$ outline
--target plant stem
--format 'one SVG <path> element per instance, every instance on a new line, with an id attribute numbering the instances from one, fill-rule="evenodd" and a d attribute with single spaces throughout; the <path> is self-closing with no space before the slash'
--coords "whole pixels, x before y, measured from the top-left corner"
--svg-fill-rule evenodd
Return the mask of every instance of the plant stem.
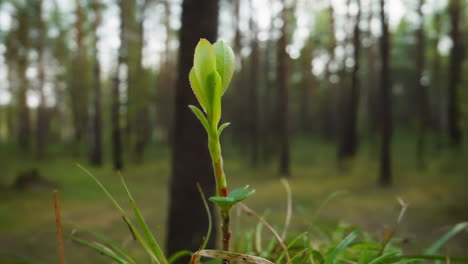
<path id="1" fill-rule="evenodd" d="M 228 193 L 227 188 L 226 175 L 225 177 L 223 166 L 223 161 L 221 153 L 221 148 L 218 135 L 213 136 L 214 133 L 211 134 L 213 135 L 209 137 L 209 148 L 212 160 L 215 177 L 216 183 L 216 196 L 226 197 Z M 222 232 L 222 237 L 223 245 L 222 249 L 225 251 L 229 251 L 230 239 L 231 235 L 230 228 L 230 210 L 225 210 L 220 208 L 220 212 L 222 220 L 222 224 L 221 228 Z M 223 264 L 229 263 L 229 260 L 223 260 Z"/>
<path id="2" fill-rule="evenodd" d="M 225 251 L 229 251 L 230 240 L 231 234 L 229 226 L 230 226 L 230 210 L 222 210 L 221 212 L 222 222 L 222 226 L 223 244 L 223 248 L 221 248 Z"/>

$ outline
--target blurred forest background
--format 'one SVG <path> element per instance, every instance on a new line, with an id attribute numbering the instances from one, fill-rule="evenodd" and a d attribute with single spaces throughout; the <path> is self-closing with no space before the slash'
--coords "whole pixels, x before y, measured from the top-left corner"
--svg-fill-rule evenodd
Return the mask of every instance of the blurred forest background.
<path id="1" fill-rule="evenodd" d="M 188 75 L 195 45 L 199 39 L 224 40 L 232 46 L 237 57 L 236 74 L 223 102 L 223 120 L 233 123 L 222 136 L 228 179 L 233 185 L 252 184 L 258 193 L 247 201 L 260 212 L 268 210 L 272 223 L 283 223 L 285 196 L 278 178 L 287 176 L 292 187 L 297 218 L 293 220 L 293 227 L 303 227 L 318 207 L 322 225 L 342 221 L 364 227 L 378 235 L 383 225 L 395 222 L 399 210 L 395 197 L 400 196 L 411 205 L 401 232 L 409 251 L 420 248 L 458 222 L 468 219 L 468 150 L 465 138 L 468 134 L 468 3 L 463 0 L 96 0 L 0 0 L 0 255 L 40 258 L 51 262 L 56 257 L 50 188 L 59 188 L 63 197 L 63 213 L 69 229 L 76 225 L 107 231 L 113 238 L 123 240 L 128 234 L 118 215 L 113 212 L 106 199 L 75 163 L 88 167 L 112 189 L 119 193 L 115 170 L 123 171 L 156 233 L 167 240 L 166 246 L 170 252 L 198 246 L 200 240 L 192 239 L 205 230 L 206 217 L 194 183 L 201 182 L 210 192 L 214 184 L 207 152 L 204 132 L 186 105 L 196 103 L 188 84 Z M 86 250 L 67 243 L 67 254 L 74 260 L 87 260 Z M 466 253 L 468 242 L 466 235 L 452 245 L 452 253 Z M 319 205 L 330 196 L 343 196 L 323 208 Z"/>

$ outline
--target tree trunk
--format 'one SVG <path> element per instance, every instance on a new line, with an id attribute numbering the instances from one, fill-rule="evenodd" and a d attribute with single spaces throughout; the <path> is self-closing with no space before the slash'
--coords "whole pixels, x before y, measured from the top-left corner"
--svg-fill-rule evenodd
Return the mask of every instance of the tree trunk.
<path id="1" fill-rule="evenodd" d="M 312 72 L 312 64 L 314 45 L 314 37 L 310 36 L 307 41 L 302 51 L 302 68 L 301 72 L 302 76 L 301 84 L 298 101 L 299 101 L 299 112 L 300 128 L 302 132 L 306 133 L 310 132 L 313 126 L 313 122 L 316 121 L 311 119 L 311 105 L 309 101 L 311 100 L 311 96 L 314 90 L 314 78 Z"/>
<path id="2" fill-rule="evenodd" d="M 125 59 L 126 44 L 125 39 L 126 30 L 125 23 L 125 19 L 121 18 L 124 16 L 124 0 L 120 0 L 119 4 L 120 8 L 121 19 L 120 26 L 120 45 L 118 55 L 117 65 L 115 74 L 113 78 L 112 85 L 112 96 L 111 111 L 112 133 L 112 148 L 113 168 L 116 170 L 123 170 L 123 161 L 122 138 L 122 130 L 120 122 L 121 117 L 120 110 L 121 105 L 120 98 L 120 71 Z"/>
<path id="3" fill-rule="evenodd" d="M 172 173 L 170 185 L 170 198 L 168 219 L 167 250 L 168 254 L 184 250 L 194 251 L 198 249 L 206 232 L 208 220 L 206 214 L 202 213 L 204 207 L 200 195 L 195 184 L 200 183 L 206 195 L 210 196 L 214 194 L 215 185 L 213 172 L 208 151 L 206 134 L 202 126 L 188 108 L 190 104 L 196 105 L 197 101 L 190 87 L 188 78 L 189 72 L 193 64 L 193 56 L 195 48 L 201 37 L 213 42 L 217 39 L 218 13 L 218 0 L 184 0 L 182 6 L 182 26 L 180 32 L 180 39 L 178 73 L 176 88 L 174 134 L 172 161 Z M 212 248 L 215 244 L 216 234 L 212 234 L 207 248 Z M 186 258 L 178 261 L 178 263 L 188 263 Z M 212 226 L 217 227 L 216 222 Z M 210 211 L 214 211 L 212 206 Z"/>
<path id="4" fill-rule="evenodd" d="M 448 77 L 449 75 L 448 92 L 448 125 L 450 145 L 454 148 L 459 148 L 462 140 L 462 135 L 460 125 L 460 114 L 458 93 L 458 89 L 461 82 L 461 73 L 463 58 L 463 48 L 462 39 L 460 33 L 460 23 L 462 11 L 462 0 L 451 0 L 449 4 L 449 11 L 451 28 L 450 35 L 453 45 L 450 54 L 450 63 Z"/>
<path id="5" fill-rule="evenodd" d="M 91 141 L 90 164 L 97 166 L 102 166 L 102 131 L 101 100 L 101 96 L 100 67 L 98 49 L 97 45 L 99 41 L 99 37 L 97 31 L 100 25 L 101 21 L 101 4 L 100 0 L 95 0 L 92 5 L 93 10 L 95 18 L 93 26 L 93 45 L 92 43 L 94 61 L 93 66 L 93 93 L 92 116 L 92 131 L 91 136 L 92 142 Z"/>
<path id="6" fill-rule="evenodd" d="M 342 134 L 340 138 L 338 153 L 338 159 L 342 160 L 346 158 L 353 157 L 356 153 L 358 144 L 357 133 L 357 121 L 359 97 L 359 84 L 360 48 L 360 31 L 359 27 L 361 12 L 360 0 L 357 0 L 358 11 L 356 18 L 354 27 L 353 40 L 354 53 L 353 55 L 354 63 L 351 80 L 351 85 L 350 90 L 344 93 L 343 109 L 346 109 L 340 113 L 343 119 L 341 121 L 343 126 L 341 130 Z"/>
<path id="7" fill-rule="evenodd" d="M 137 30 L 137 43 L 135 43 L 135 58 L 134 67 L 136 67 L 135 76 L 131 78 L 133 79 L 136 91 L 136 96 L 134 102 L 135 115 L 133 117 L 135 141 L 134 145 L 135 155 L 135 161 L 139 163 L 143 162 L 144 154 L 149 138 L 150 133 L 149 130 L 150 125 L 149 114 L 149 103 L 150 105 L 148 83 L 144 81 L 147 77 L 147 72 L 144 71 L 142 63 L 143 46 L 144 36 L 144 29 L 143 25 L 144 21 L 144 13 L 149 2 L 150 1 L 146 0 L 138 9 L 139 17 L 136 24 Z"/>
<path id="8" fill-rule="evenodd" d="M 36 158 L 40 159 L 44 158 L 45 153 L 45 149 L 47 137 L 47 115 L 45 103 L 44 87 L 45 81 L 44 55 L 44 51 L 45 39 L 46 33 L 45 24 L 42 18 L 42 0 L 37 3 L 38 7 L 37 13 L 38 21 L 38 41 L 37 45 L 38 59 L 38 82 L 39 100 L 39 104 L 37 109 L 36 128 Z"/>
<path id="9" fill-rule="evenodd" d="M 390 39 L 388 25 L 385 8 L 385 0 L 380 0 L 380 12 L 381 28 L 382 34 L 380 40 L 381 64 L 380 94 L 381 116 L 381 122 L 380 126 L 381 132 L 381 143 L 380 164 L 379 185 L 382 187 L 388 187 L 392 185 L 391 156 L 392 119 L 391 108 L 391 90 L 390 65 L 390 60 L 389 56 L 390 48 Z"/>
<path id="10" fill-rule="evenodd" d="M 84 28 L 85 16 L 82 4 L 80 0 L 76 0 L 76 19 L 75 23 L 76 35 L 76 51 L 74 55 L 72 67 L 73 73 L 71 77 L 70 96 L 74 128 L 75 150 L 75 154 L 77 154 L 82 140 L 85 134 L 86 128 L 88 125 L 88 101 L 86 77 L 86 55 L 84 39 L 85 30 Z"/>
<path id="11" fill-rule="evenodd" d="M 29 32 L 30 30 L 30 21 L 29 12 L 27 11 L 27 7 L 20 7 L 18 11 L 18 18 L 19 24 L 17 30 L 18 37 L 22 52 L 19 52 L 18 59 L 18 78 L 19 84 L 17 94 L 17 101 L 18 107 L 17 111 L 18 115 L 18 140 L 19 148 L 23 151 L 29 151 L 30 147 L 30 114 L 27 102 L 27 94 L 29 83 L 26 75 L 26 71 L 28 66 L 28 54 L 30 46 Z"/>
<path id="12" fill-rule="evenodd" d="M 334 139 L 336 135 L 335 112 L 336 108 L 334 102 L 334 86 L 331 81 L 332 73 L 330 67 L 335 58 L 336 39 L 335 38 L 335 26 L 334 9 L 331 1 L 329 1 L 328 15 L 330 24 L 329 26 L 330 30 L 329 39 L 327 43 L 327 51 L 329 58 L 325 66 L 325 88 L 321 96 L 320 109 L 321 135 L 324 139 L 329 140 Z"/>
<path id="13" fill-rule="evenodd" d="M 258 32 L 256 22 L 254 18 L 254 14 L 251 14 L 250 19 L 250 26 L 252 37 L 251 44 L 250 65 L 249 106 L 249 119 L 251 155 L 251 165 L 254 167 L 258 166 L 259 152 L 259 143 L 258 132 L 259 128 L 258 107 L 258 95 L 259 77 L 258 79 L 259 71 L 259 46 L 257 36 Z M 253 9 L 252 0 L 250 2 L 251 11 Z"/>
<path id="14" fill-rule="evenodd" d="M 415 62 L 416 70 L 416 80 L 415 87 L 417 88 L 416 97 L 418 102 L 417 139 L 416 146 L 417 164 L 420 169 L 424 168 L 425 139 L 427 126 L 429 119 L 427 88 L 422 81 L 424 72 L 425 64 L 425 46 L 424 23 L 424 16 L 422 10 L 424 4 L 424 0 L 419 0 L 418 10 L 417 11 L 419 18 L 419 26 L 415 32 L 416 38 L 416 58 Z"/>
<path id="15" fill-rule="evenodd" d="M 286 53 L 288 16 L 288 8 L 285 0 L 282 1 L 283 7 L 281 14 L 283 23 L 281 29 L 281 34 L 277 44 L 277 59 L 278 61 L 277 70 L 279 94 L 278 103 L 278 126 L 280 146 L 280 162 L 279 171 L 282 176 L 290 176 L 290 164 L 289 141 L 289 124 L 288 119 L 289 113 L 288 108 L 288 66 L 288 54 Z"/>

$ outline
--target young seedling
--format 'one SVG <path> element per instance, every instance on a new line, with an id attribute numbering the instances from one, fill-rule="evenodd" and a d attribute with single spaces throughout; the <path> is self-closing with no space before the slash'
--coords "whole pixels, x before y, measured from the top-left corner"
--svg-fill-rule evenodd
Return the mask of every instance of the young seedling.
<path id="1" fill-rule="evenodd" d="M 231 47 L 221 40 L 212 45 L 205 39 L 201 39 L 196 47 L 194 57 L 194 65 L 189 74 L 189 78 L 192 89 L 203 111 L 197 107 L 192 105 L 189 106 L 206 130 L 208 138 L 208 146 L 212 161 L 214 171 L 216 186 L 216 196 L 208 198 L 213 202 L 217 204 L 220 210 L 222 221 L 223 250 L 229 251 L 230 231 L 230 213 L 232 206 L 251 195 L 256 191 L 253 189 L 248 190 L 249 185 L 228 192 L 226 177 L 223 166 L 223 160 L 221 152 L 220 138 L 221 132 L 231 123 L 225 123 L 219 126 L 222 108 L 221 105 L 222 98 L 230 83 L 234 72 L 235 64 L 235 58 Z"/>

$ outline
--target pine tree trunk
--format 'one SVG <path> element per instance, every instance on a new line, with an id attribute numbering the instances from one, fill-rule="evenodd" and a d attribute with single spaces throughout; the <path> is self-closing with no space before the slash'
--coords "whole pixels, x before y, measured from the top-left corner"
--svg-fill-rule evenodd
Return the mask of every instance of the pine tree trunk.
<path id="1" fill-rule="evenodd" d="M 122 137 L 122 130 L 120 122 L 121 117 L 120 110 L 121 106 L 120 97 L 121 90 L 120 92 L 120 73 L 121 67 L 125 60 L 125 54 L 126 49 L 125 40 L 126 29 L 125 24 L 125 19 L 121 19 L 120 30 L 120 38 L 121 42 L 119 50 L 116 71 L 112 83 L 112 96 L 111 111 L 112 133 L 112 150 L 113 168 L 116 170 L 122 170 L 124 165 L 123 162 Z M 120 0 L 119 4 L 121 17 L 124 16 L 124 0 Z"/>
<path id="2" fill-rule="evenodd" d="M 415 33 L 416 37 L 416 52 L 415 50 L 416 58 L 415 62 L 416 74 L 416 79 L 415 86 L 417 89 L 416 98 L 418 98 L 418 102 L 417 139 L 416 146 L 417 164 L 420 169 L 424 168 L 425 166 L 424 160 L 426 131 L 428 122 L 429 111 L 428 106 L 427 87 L 423 84 L 422 80 L 424 72 L 425 64 L 425 46 L 424 23 L 424 18 L 422 10 L 424 4 L 424 0 L 419 0 L 418 10 L 417 11 L 419 18 L 419 26 Z"/>
<path id="3" fill-rule="evenodd" d="M 277 43 L 277 59 L 278 61 L 277 70 L 279 94 L 278 103 L 278 126 L 280 146 L 280 162 L 279 171 L 282 176 L 290 176 L 290 164 L 289 141 L 289 124 L 288 119 L 289 113 L 288 100 L 288 66 L 288 56 L 286 52 L 287 39 L 288 11 L 288 7 L 286 7 L 286 1 L 283 0 L 283 9 L 281 14 L 283 22 L 280 37 Z"/>
<path id="4" fill-rule="evenodd" d="M 385 0 L 380 0 L 380 15 L 382 35 L 381 34 L 380 45 L 381 59 L 380 100 L 381 108 L 380 112 L 381 116 L 381 122 L 380 126 L 381 132 L 381 143 L 380 164 L 379 185 L 382 187 L 388 187 L 392 185 L 391 156 L 392 119 L 391 108 L 391 90 L 390 65 L 390 59 L 389 55 L 390 49 L 390 39 L 388 27 L 387 17 L 385 9 Z"/>
<path id="5" fill-rule="evenodd" d="M 450 145 L 454 148 L 459 148 L 462 140 L 462 135 L 460 125 L 460 115 L 458 90 L 461 80 L 461 73 L 463 58 L 463 46 L 460 31 L 460 22 L 462 15 L 462 0 L 450 0 L 449 5 L 449 11 L 451 28 L 450 35 L 453 45 L 450 54 L 450 63 L 448 77 L 449 75 L 448 94 L 448 125 Z"/>
<path id="6" fill-rule="evenodd" d="M 169 255 L 182 250 L 194 251 L 198 249 L 206 232 L 208 222 L 206 214 L 200 213 L 203 206 L 196 184 L 200 183 L 206 196 L 214 195 L 214 177 L 207 145 L 206 134 L 202 126 L 188 108 L 190 104 L 197 105 L 196 99 L 190 87 L 188 78 L 189 72 L 193 64 L 193 56 L 195 48 L 201 37 L 213 42 L 217 39 L 218 13 L 218 0 L 184 0 L 182 6 L 182 26 L 180 32 L 180 41 L 178 71 L 176 87 L 174 133 L 172 160 L 172 174 L 170 184 L 170 197 L 168 218 L 167 251 Z M 216 243 L 216 234 L 212 234 L 207 248 L 212 248 Z M 188 263 L 187 258 L 177 261 L 177 263 Z M 217 227 L 216 222 L 212 226 Z"/>
<path id="7" fill-rule="evenodd" d="M 353 53 L 354 64 L 352 72 L 350 89 L 344 93 L 343 107 L 344 111 L 341 111 L 342 120 L 341 122 L 343 126 L 341 130 L 341 134 L 338 152 L 338 159 L 342 160 L 346 158 L 352 157 L 356 154 L 358 145 L 357 132 L 357 120 L 359 96 L 359 87 L 360 47 L 360 31 L 359 27 L 361 12 L 360 0 L 357 0 L 358 11 L 354 27 L 353 39 L 354 55 Z"/>
<path id="8" fill-rule="evenodd" d="M 97 166 L 102 166 L 102 132 L 101 99 L 100 65 L 99 60 L 98 48 L 97 46 L 99 39 L 97 32 L 97 30 L 101 22 L 101 13 L 100 8 L 101 2 L 98 0 L 93 1 L 93 9 L 95 17 L 93 28 L 93 50 L 94 54 L 93 73 L 93 102 L 92 107 L 93 111 L 92 120 L 92 131 L 91 135 L 92 143 L 91 141 L 90 162 L 91 164 Z"/>
<path id="9" fill-rule="evenodd" d="M 254 167 L 258 166 L 259 152 L 258 124 L 259 120 L 258 115 L 258 93 L 259 77 L 258 79 L 259 71 L 259 46 L 257 36 L 258 32 L 256 23 L 252 14 L 251 13 L 250 22 L 250 26 L 252 37 L 251 43 L 250 66 L 250 78 L 249 105 L 249 123 L 250 137 L 251 165 Z M 252 0 L 251 1 L 251 11 L 252 9 Z"/>

